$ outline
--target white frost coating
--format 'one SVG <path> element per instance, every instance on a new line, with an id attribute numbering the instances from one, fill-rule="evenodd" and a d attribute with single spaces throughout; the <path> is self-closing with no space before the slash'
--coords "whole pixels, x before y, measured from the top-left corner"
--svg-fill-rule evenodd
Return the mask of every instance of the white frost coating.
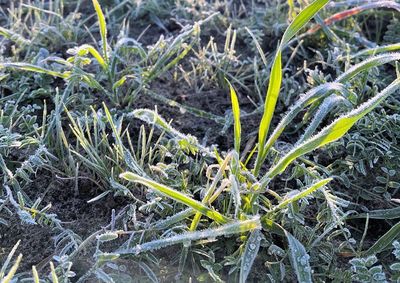
<path id="1" fill-rule="evenodd" d="M 388 53 L 381 55 L 375 56 L 367 59 L 360 63 L 355 65 L 349 69 L 335 80 L 335 82 L 342 83 L 346 82 L 347 81 L 352 78 L 360 72 L 370 68 L 385 64 L 393 61 L 400 60 L 400 53 L 396 52 L 397 53 Z"/>
<path id="2" fill-rule="evenodd" d="M 324 139 L 334 132 L 338 132 L 345 126 L 351 126 L 360 119 L 376 107 L 381 102 L 400 87 L 400 78 L 394 81 L 387 87 L 374 97 L 365 102 L 358 107 L 333 121 L 331 124 L 322 129 L 319 133 L 303 142 L 303 143 L 295 147 L 284 156 L 280 160 L 275 166 L 271 168 L 261 181 L 267 178 L 271 178 L 283 172 L 283 171 L 294 159 L 326 144 L 334 141 L 340 138 L 344 133 L 333 139 L 325 140 Z M 339 125 L 342 127 L 336 127 L 341 122 L 348 120 L 348 125 Z"/>
<path id="3" fill-rule="evenodd" d="M 117 253 L 122 254 L 137 254 L 148 251 L 155 250 L 168 246 L 180 243 L 193 241 L 201 239 L 211 238 L 215 238 L 219 236 L 225 236 L 244 232 L 249 231 L 257 230 L 261 229 L 261 223 L 258 215 L 252 219 L 241 221 L 235 221 L 231 223 L 223 225 L 217 228 L 203 230 L 201 231 L 188 232 L 183 234 L 177 235 L 164 239 L 156 240 L 142 244 L 136 245 L 135 247 L 127 249 L 117 251 Z"/>

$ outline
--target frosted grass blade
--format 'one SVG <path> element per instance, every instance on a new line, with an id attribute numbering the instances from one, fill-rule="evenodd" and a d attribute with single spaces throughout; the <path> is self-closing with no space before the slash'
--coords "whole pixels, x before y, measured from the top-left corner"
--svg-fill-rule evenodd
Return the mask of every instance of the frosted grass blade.
<path id="1" fill-rule="evenodd" d="M 318 134 L 299 145 L 294 148 L 281 158 L 277 164 L 268 171 L 263 180 L 272 178 L 279 174 L 281 174 L 290 163 L 297 158 L 307 153 L 334 141 L 340 138 L 360 119 L 371 111 L 380 103 L 391 94 L 400 88 L 400 78 L 394 81 L 382 91 L 374 97 L 360 105 L 360 106 L 346 114 L 338 118 L 329 125 L 322 129 Z"/>
<path id="2" fill-rule="evenodd" d="M 383 251 L 389 246 L 391 246 L 392 242 L 398 238 L 400 234 L 400 222 L 396 224 L 387 232 L 375 242 L 375 244 L 362 254 L 366 257 L 366 256 L 375 255 Z"/>
<path id="3" fill-rule="evenodd" d="M 130 172 L 126 172 L 121 174 L 120 173 L 120 177 L 126 180 L 144 185 L 160 193 L 165 196 L 170 198 L 176 201 L 184 204 L 190 207 L 204 215 L 214 220 L 219 223 L 227 223 L 229 219 L 216 211 L 207 207 L 207 206 L 200 202 L 191 198 L 188 196 L 180 192 L 168 187 L 151 180 L 142 177 L 136 174 Z"/>
<path id="4" fill-rule="evenodd" d="M 303 198 L 309 195 L 327 184 L 331 181 L 332 181 L 332 178 L 328 178 L 319 181 L 312 185 L 308 188 L 306 190 L 302 191 L 295 195 L 285 200 L 275 207 L 274 210 L 279 210 L 284 208 L 290 204 Z"/>
<path id="5" fill-rule="evenodd" d="M 39 73 L 50 75 L 55 77 L 59 77 L 65 79 L 69 78 L 70 72 L 66 72 L 62 73 L 46 69 L 32 64 L 15 62 L 17 63 L 0 63 L 0 68 L 12 68 Z"/>
<path id="6" fill-rule="evenodd" d="M 116 251 L 120 254 L 137 254 L 148 251 L 154 250 L 181 243 L 193 241 L 202 239 L 211 238 L 215 238 L 221 236 L 225 236 L 247 232 L 261 229 L 260 219 L 256 217 L 248 220 L 238 221 L 234 221 L 230 223 L 220 226 L 216 228 L 208 229 L 200 231 L 194 231 L 181 234 L 170 237 L 163 239 L 155 240 L 147 243 L 136 245 L 135 247 Z"/>
<path id="7" fill-rule="evenodd" d="M 266 156 L 264 149 L 270 126 L 271 121 L 275 110 L 276 104 L 279 94 L 282 81 L 282 51 L 284 47 L 289 41 L 303 26 L 309 22 L 312 17 L 330 1 L 328 0 L 316 0 L 299 13 L 286 30 L 281 41 L 274 59 L 269 80 L 268 88 L 265 102 L 263 115 L 259 127 L 259 134 L 258 153 L 254 170 L 254 174 L 257 175 Z"/>

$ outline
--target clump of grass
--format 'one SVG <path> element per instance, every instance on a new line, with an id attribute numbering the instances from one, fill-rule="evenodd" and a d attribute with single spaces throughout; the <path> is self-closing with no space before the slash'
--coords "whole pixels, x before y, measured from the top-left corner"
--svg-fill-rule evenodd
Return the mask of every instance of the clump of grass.
<path id="1" fill-rule="evenodd" d="M 224 52 L 220 53 L 212 39 L 203 51 L 194 55 L 202 66 L 187 74 L 180 65 L 200 41 L 200 27 L 219 15 L 214 13 L 169 39 L 162 37 L 152 46 L 146 49 L 134 39 L 123 35 L 113 44 L 106 28 L 111 14 L 129 3 L 125 2 L 105 13 L 97 0 L 92 0 L 100 36 L 100 43 L 78 45 L 68 50 L 69 57 L 45 56 L 45 61 L 7 62 L 0 63 L 1 68 L 32 72 L 37 81 L 44 75 L 63 80 L 66 85 L 56 90 L 51 113 L 47 113 L 47 104 L 34 110 L 18 109 L 24 93 L 20 93 L 16 104 L 0 105 L 0 165 L 5 197 L 0 198 L 0 212 L 10 214 L 15 211 L 25 224 L 48 226 L 57 231 L 55 239 L 59 254 L 49 264 L 51 282 L 70 281 L 73 276 L 80 283 L 95 278 L 104 282 L 122 282 L 146 278 L 156 283 L 162 275 L 154 271 L 160 264 L 158 249 L 173 251 L 172 264 L 178 266 L 175 274 L 183 280 L 224 281 L 244 282 L 257 278 L 256 268 L 263 263 L 262 280 L 311 282 L 325 279 L 343 268 L 331 265 L 335 257 L 345 254 L 359 258 L 351 261 L 358 276 L 382 277 L 382 269 L 375 266 L 375 255 L 385 252 L 400 233 L 398 223 L 388 230 L 367 250 L 362 246 L 370 219 L 394 220 L 400 216 L 397 208 L 382 209 L 351 215 L 354 211 L 344 211 L 351 203 L 346 195 L 335 191 L 334 180 L 344 180 L 307 155 L 347 137 L 352 127 L 400 89 L 400 79 L 395 79 L 381 90 L 376 86 L 366 94 L 360 84 L 381 66 L 397 62 L 400 58 L 397 45 L 393 44 L 363 50 L 352 55 L 343 53 L 333 61 L 338 74 L 334 80 L 322 73 L 320 82 L 299 97 L 275 126 L 276 110 L 285 80 L 284 51 L 295 41 L 295 37 L 313 17 L 317 17 L 317 26 L 301 37 L 317 32 L 320 28 L 334 40 L 335 36 L 327 26 L 348 15 L 348 11 L 323 21 L 316 15 L 329 1 L 316 0 L 297 13 L 294 2 L 287 1 L 289 16 L 293 19 L 284 33 L 275 53 L 266 56 L 258 40 L 259 35 L 247 29 L 261 59 L 260 64 L 265 70 L 270 62 L 269 78 L 254 78 L 255 86 L 246 86 L 248 70 L 252 68 L 254 75 L 261 76 L 255 59 L 243 75 L 230 73 L 227 65 L 237 60 L 234 47 L 238 33 L 232 28 L 227 29 Z M 33 202 L 24 191 L 37 170 L 48 170 L 75 180 L 75 197 L 79 196 L 77 183 L 82 174 L 101 191 L 87 203 L 104 200 L 107 195 L 122 196 L 129 202 L 118 214 L 113 208 L 110 223 L 83 240 L 66 228 L 59 218 L 50 212 L 51 204 L 43 206 L 40 198 Z M 150 91 L 151 83 L 172 70 L 180 69 L 190 84 L 190 75 L 197 74 L 228 86 L 232 109 L 229 120 L 179 103 Z M 228 126 L 233 123 L 233 149 L 225 152 L 203 145 L 195 136 L 178 131 L 155 110 L 130 108 L 141 94 Z M 246 91 L 257 90 L 262 116 L 257 130 L 259 143 L 243 151 L 245 140 L 242 119 L 251 115 L 240 109 L 241 96 L 235 91 L 234 84 Z M 21 254 L 11 265 L 18 243 L 6 259 L 0 271 L 2 283 L 25 278 L 16 272 L 21 262 Z M 93 246 L 92 265 L 78 276 L 72 270 L 81 251 Z M 357 248 L 346 222 L 355 219 L 366 219 L 366 227 Z M 305 131 L 284 150 L 280 145 L 285 129 L 299 128 L 308 124 Z M 8 29 L 0 29 L 0 34 L 25 48 L 34 41 Z M 14 149 L 25 147 L 34 152 L 20 166 L 8 159 Z M 389 188 L 399 188 L 391 171 L 385 167 L 386 178 L 377 178 Z M 132 132 L 131 127 L 138 119 L 151 125 Z M 134 279 L 124 272 L 127 263 L 139 271 Z M 28 116 L 39 110 L 43 112 L 40 125 Z M 364 5 L 362 10 L 389 5 L 387 0 L 379 3 Z M 266 99 L 261 95 L 259 83 L 268 80 Z M 360 61 L 344 71 L 339 62 L 344 60 L 348 64 L 355 59 Z M 38 270 L 33 266 L 31 280 L 40 283 Z M 60 14 L 45 12 L 51 16 L 48 22 L 60 20 Z M 87 104 L 103 100 L 108 102 L 86 108 Z M 152 13 L 153 19 L 162 28 L 167 29 Z M 340 279 L 349 278 L 352 273 L 347 270 Z M 296 56 L 296 47 L 288 62 Z M 11 80 L 6 73 L 1 80 Z M 7 219 L 0 218 L 1 223 L 7 224 Z M 296 125 L 300 114 L 303 120 Z M 38 9 L 28 5 L 29 11 Z M 241 67 L 248 64 L 240 60 Z"/>

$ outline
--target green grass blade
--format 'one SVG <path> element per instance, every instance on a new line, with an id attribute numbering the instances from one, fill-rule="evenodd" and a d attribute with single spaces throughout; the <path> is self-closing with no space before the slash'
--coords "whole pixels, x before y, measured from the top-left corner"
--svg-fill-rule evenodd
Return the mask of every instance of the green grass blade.
<path id="1" fill-rule="evenodd" d="M 373 246 L 363 253 L 362 256 L 366 256 L 375 255 L 383 251 L 389 246 L 391 246 L 392 242 L 397 239 L 399 238 L 400 232 L 400 222 L 396 224 L 387 232 L 375 242 Z"/>
<path id="2" fill-rule="evenodd" d="M 264 153 L 264 147 L 268 133 L 270 125 L 274 112 L 276 104 L 279 95 L 282 79 L 281 52 L 279 49 L 276 57 L 273 64 L 269 81 L 268 89 L 266 98 L 265 102 L 263 115 L 260 123 L 259 130 L 259 151 L 257 157 L 255 171 L 255 175 L 257 175 L 262 163 L 265 159 L 266 153 Z"/>
<path id="3" fill-rule="evenodd" d="M 103 57 L 106 62 L 108 62 L 107 45 L 107 30 L 105 17 L 102 10 L 98 0 L 92 0 L 97 16 L 99 24 L 101 39 L 102 39 Z"/>
<path id="4" fill-rule="evenodd" d="M 45 74 L 50 75 L 55 77 L 59 77 L 65 79 L 69 78 L 70 72 L 66 72 L 62 73 L 46 69 L 32 64 L 15 62 L 17 63 L 0 63 L 0 68 L 13 68 L 21 70 L 28 71 Z"/>
<path id="5" fill-rule="evenodd" d="M 324 100 L 321 104 L 318 109 L 315 113 L 313 118 L 303 134 L 297 143 L 301 143 L 305 140 L 309 139 L 312 136 L 324 119 L 335 107 L 336 106 L 340 104 L 345 104 L 349 102 L 342 96 L 336 95 L 334 94 L 330 96 L 324 99 Z"/>
<path id="6" fill-rule="evenodd" d="M 263 150 L 267 154 L 270 149 L 282 133 L 284 130 L 303 109 L 313 103 L 327 96 L 335 91 L 343 93 L 347 93 L 347 90 L 343 84 L 337 83 L 327 83 L 316 87 L 312 89 L 301 97 L 290 109 L 287 113 L 282 119 L 269 138 Z"/>
<path id="7" fill-rule="evenodd" d="M 54 283 L 59 283 L 58 276 L 57 276 L 55 268 L 53 262 L 50 262 L 51 275 L 52 281 Z"/>
<path id="8" fill-rule="evenodd" d="M 10 283 L 13 278 L 17 270 L 22 259 L 22 254 L 19 254 L 19 255 L 16 261 L 9 271 L 7 275 L 2 279 L 1 283 Z"/>
<path id="9" fill-rule="evenodd" d="M 120 254 L 137 254 L 148 251 L 154 250 L 181 243 L 199 240 L 201 239 L 214 238 L 221 236 L 227 236 L 261 229 L 260 219 L 256 217 L 248 220 L 238 221 L 234 221 L 230 223 L 220 226 L 216 228 L 208 229 L 200 231 L 193 231 L 189 232 L 163 239 L 161 239 L 138 245 L 132 248 L 116 251 Z"/>
<path id="10" fill-rule="evenodd" d="M 345 115 L 340 117 L 323 129 L 316 135 L 297 146 L 280 159 L 280 161 L 273 167 L 269 171 L 264 178 L 271 178 L 283 172 L 289 164 L 297 158 L 307 153 L 334 141 L 340 138 L 360 119 L 371 111 L 381 102 L 391 94 L 400 88 L 400 79 L 395 79 L 391 84 L 378 94 L 376 96 L 365 102 L 355 109 Z"/>
<path id="11" fill-rule="evenodd" d="M 31 41 L 26 39 L 22 36 L 8 29 L 6 29 L 2 27 L 0 27 L 0 35 L 5 37 L 21 45 L 27 45 L 31 44 Z"/>
<path id="12" fill-rule="evenodd" d="M 355 65 L 347 70 L 347 71 L 338 77 L 335 81 L 336 82 L 340 83 L 344 83 L 348 81 L 361 72 L 362 72 L 381 65 L 395 61 L 400 60 L 400 53 L 387 53 L 389 54 L 384 54 L 372 57 L 360 63 Z"/>
<path id="13" fill-rule="evenodd" d="M 235 90 L 229 81 L 226 79 L 229 85 L 232 108 L 233 115 L 234 119 L 234 147 L 237 153 L 240 154 L 241 134 L 240 110 L 240 109 L 237 95 Z"/>
<path id="14" fill-rule="evenodd" d="M 284 47 L 289 41 L 304 25 L 308 23 L 311 18 L 315 16 L 315 14 L 327 4 L 329 0 L 316 0 L 305 8 L 302 12 L 300 12 L 289 26 L 285 32 L 274 59 L 269 80 L 268 88 L 265 102 L 263 115 L 259 126 L 258 153 L 254 170 L 254 174 L 257 175 L 266 156 L 266 152 L 264 151 L 265 145 L 269 130 L 271 121 L 274 113 L 282 82 L 282 51 Z"/>
<path id="15" fill-rule="evenodd" d="M 351 60 L 352 59 L 363 56 L 378 55 L 376 54 L 391 52 L 400 50 L 400 43 L 393 43 L 395 44 L 390 44 L 382 46 L 378 46 L 373 48 L 369 48 L 358 52 L 350 56 Z M 339 59 L 344 59 L 347 57 L 342 57 Z"/>
<path id="16" fill-rule="evenodd" d="M 34 283 L 40 283 L 39 275 L 35 266 L 32 266 L 32 271 L 33 279 Z"/>
<path id="17" fill-rule="evenodd" d="M 295 195 L 285 200 L 275 207 L 274 210 L 278 210 L 282 209 L 286 207 L 290 204 L 303 198 L 309 195 L 327 184 L 331 181 L 332 181 L 332 178 L 328 178 L 321 180 L 312 185 L 308 188 L 306 190 L 302 191 Z"/>
<path id="18" fill-rule="evenodd" d="M 18 240 L 18 242 L 14 245 L 12 249 L 9 253 L 4 261 L 2 266 L 0 270 L 0 279 L 2 279 L 4 277 L 6 270 L 14 255 L 20 243 L 20 240 Z M 0 154 L 0 159 L 2 159 L 1 155 Z"/>
<path id="19" fill-rule="evenodd" d="M 204 215 L 214 220 L 219 223 L 227 223 L 229 219 L 216 211 L 207 207 L 207 206 L 200 202 L 191 198 L 188 196 L 180 192 L 168 187 L 151 180 L 142 177 L 136 174 L 130 172 L 126 172 L 121 174 L 120 173 L 120 177 L 129 181 L 142 184 L 158 192 L 167 197 L 184 204 L 190 207 Z"/>
<path id="20" fill-rule="evenodd" d="M 289 42 L 299 31 L 302 28 L 314 17 L 316 13 L 324 7 L 329 1 L 330 0 L 316 0 L 300 12 L 289 26 L 285 32 L 282 38 L 281 46 L 283 46 Z"/>

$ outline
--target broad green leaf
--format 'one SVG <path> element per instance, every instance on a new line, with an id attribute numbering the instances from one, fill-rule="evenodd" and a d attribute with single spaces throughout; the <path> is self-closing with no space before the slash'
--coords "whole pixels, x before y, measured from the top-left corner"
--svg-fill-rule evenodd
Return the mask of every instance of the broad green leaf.
<path id="1" fill-rule="evenodd" d="M 228 82 L 230 90 L 230 95 L 231 99 L 232 109 L 234 120 L 234 140 L 235 144 L 234 147 L 236 151 L 239 155 L 240 151 L 241 137 L 241 130 L 240 113 L 240 109 L 238 100 L 237 95 L 235 90 L 228 80 L 225 80 Z"/>
<path id="2" fill-rule="evenodd" d="M 261 229 L 260 219 L 256 217 L 248 220 L 238 221 L 234 221 L 230 223 L 222 225 L 216 228 L 213 228 L 200 231 L 194 231 L 188 232 L 170 237 L 152 241 L 147 243 L 137 245 L 133 248 L 123 249 L 116 251 L 120 254 L 138 254 L 144 252 L 158 249 L 177 244 L 182 243 L 199 240 L 201 239 L 214 238 L 221 236 L 227 236 Z"/>
<path id="3" fill-rule="evenodd" d="M 289 249 L 289 258 L 293 269 L 296 275 L 298 282 L 305 283 L 312 282 L 312 272 L 309 261 L 310 256 L 307 253 L 305 248 L 301 242 L 297 240 L 294 236 L 285 230 L 285 234 L 288 241 Z"/>
<path id="4" fill-rule="evenodd" d="M 243 253 L 241 257 L 241 261 L 240 276 L 239 282 L 241 283 L 245 283 L 248 276 L 250 272 L 255 259 L 258 253 L 260 247 L 260 243 L 262 239 L 262 235 L 260 231 L 261 230 L 255 230 L 250 233 L 250 235 L 246 242 L 245 248 Z"/>
<path id="5" fill-rule="evenodd" d="M 375 244 L 362 254 L 365 256 L 375 255 L 383 251 L 389 246 L 391 246 L 392 242 L 400 237 L 400 222 L 396 224 L 387 232 L 375 242 Z"/>
<path id="6" fill-rule="evenodd" d="M 101 38 L 102 40 L 103 53 L 103 57 L 106 62 L 108 62 L 107 47 L 107 32 L 105 16 L 104 15 L 98 0 L 92 0 L 97 16 L 99 24 Z"/>
<path id="7" fill-rule="evenodd" d="M 142 184 L 158 192 L 163 195 L 176 201 L 184 204 L 190 207 L 204 215 L 214 220 L 219 223 L 224 223 L 228 222 L 228 218 L 216 211 L 207 207 L 206 205 L 198 201 L 193 199 L 186 195 L 180 192 L 168 187 L 151 180 L 142 177 L 136 174 L 130 172 L 127 172 L 120 174 L 120 177 L 129 181 Z"/>
<path id="8" fill-rule="evenodd" d="M 294 148 L 281 158 L 277 164 L 269 170 L 264 179 L 272 178 L 278 174 L 281 174 L 292 161 L 301 156 L 307 153 L 334 141 L 340 138 L 360 119 L 371 111 L 381 102 L 400 87 L 400 79 L 395 79 L 391 84 L 378 94 L 376 96 L 365 102 L 355 109 L 345 115 L 338 118 L 329 125 L 320 131 L 318 134 L 299 145 Z"/>

